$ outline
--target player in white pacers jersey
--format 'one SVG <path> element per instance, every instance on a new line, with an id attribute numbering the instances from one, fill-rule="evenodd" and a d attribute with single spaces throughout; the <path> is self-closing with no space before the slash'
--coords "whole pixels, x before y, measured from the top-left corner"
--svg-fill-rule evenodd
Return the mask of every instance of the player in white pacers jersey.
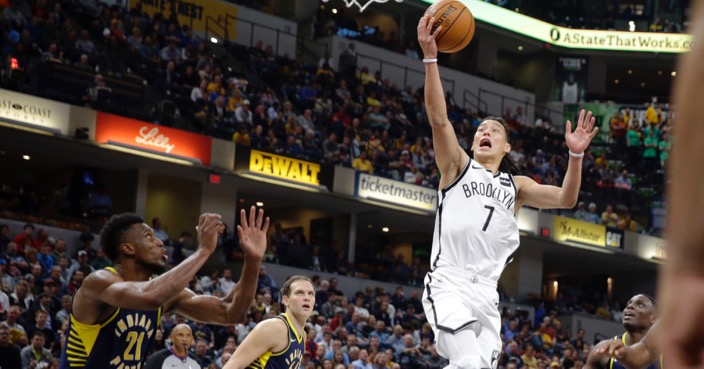
<path id="1" fill-rule="evenodd" d="M 542 185 L 525 176 L 513 176 L 507 172 L 510 165 L 507 126 L 498 118 L 485 119 L 478 127 L 472 145 L 473 159 L 461 148 L 448 117 L 437 62 L 437 46 L 434 38 L 440 27 L 433 34 L 432 25 L 435 20 L 425 15 L 418 24 L 418 39 L 424 53 L 426 110 L 432 130 L 437 165 L 441 173 L 439 199 L 431 259 L 431 270 L 426 276 L 423 302 L 427 318 L 435 332 L 438 353 L 450 360 L 449 368 L 496 368 L 501 348 L 500 323 L 496 285 L 505 265 L 520 244 L 515 214 L 523 204 L 538 208 L 570 208 L 576 205 L 580 186 L 583 154 L 597 131 L 591 113 L 581 112 L 574 133 L 569 120 L 566 125 L 565 141 L 569 151 L 569 164 L 561 187 Z"/>

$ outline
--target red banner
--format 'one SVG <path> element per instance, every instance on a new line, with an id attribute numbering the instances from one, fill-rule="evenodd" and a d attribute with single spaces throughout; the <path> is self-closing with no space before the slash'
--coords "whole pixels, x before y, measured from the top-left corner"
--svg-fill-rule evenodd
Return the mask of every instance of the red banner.
<path id="1" fill-rule="evenodd" d="M 210 166 L 212 137 L 201 135 L 181 130 L 153 124 L 107 113 L 98 112 L 95 136 L 96 141 L 100 143 L 109 143 L 166 155 L 179 158 L 195 159 L 205 166 Z"/>

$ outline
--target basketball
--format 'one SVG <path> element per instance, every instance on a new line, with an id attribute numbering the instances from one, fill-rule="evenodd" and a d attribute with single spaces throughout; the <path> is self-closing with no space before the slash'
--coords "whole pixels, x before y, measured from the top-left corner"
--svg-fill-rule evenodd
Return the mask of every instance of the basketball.
<path id="1" fill-rule="evenodd" d="M 435 21 L 432 27 L 433 33 L 438 26 L 442 26 L 441 30 L 436 36 L 436 41 L 439 52 L 448 53 L 454 53 L 459 51 L 466 47 L 472 39 L 475 31 L 475 23 L 474 18 L 470 10 L 461 1 L 453 0 L 442 0 L 433 4 L 427 9 L 426 14 L 435 17 Z"/>

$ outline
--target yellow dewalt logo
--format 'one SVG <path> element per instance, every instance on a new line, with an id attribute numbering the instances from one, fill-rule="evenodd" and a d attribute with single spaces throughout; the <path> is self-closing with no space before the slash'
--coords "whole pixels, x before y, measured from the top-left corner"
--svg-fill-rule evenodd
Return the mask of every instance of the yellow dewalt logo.
<path id="1" fill-rule="evenodd" d="M 282 156 L 252 150 L 250 156 L 249 170 L 253 172 L 259 173 L 302 183 L 315 185 L 319 185 L 318 175 L 320 171 L 320 165 L 313 163 Z"/>

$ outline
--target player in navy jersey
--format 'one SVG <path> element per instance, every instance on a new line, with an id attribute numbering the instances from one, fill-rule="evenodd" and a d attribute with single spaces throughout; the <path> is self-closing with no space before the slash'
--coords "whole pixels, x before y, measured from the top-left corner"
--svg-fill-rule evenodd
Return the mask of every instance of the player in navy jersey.
<path id="1" fill-rule="evenodd" d="M 205 263 L 216 247 L 218 236 L 225 228 L 218 214 L 201 214 L 197 228 L 199 245 L 195 253 L 169 271 L 160 275 L 166 268 L 167 258 L 163 243 L 141 217 L 129 213 L 113 216 L 101 230 L 101 245 L 105 253 L 114 262 L 114 267 L 97 271 L 86 278 L 74 295 L 67 338 L 61 355 L 60 368 L 139 369 L 143 366 L 162 314 L 174 312 L 193 320 L 213 324 L 232 324 L 243 321 L 255 294 L 259 268 L 267 243 L 266 234 L 270 220 L 252 206 L 248 219 L 245 210 L 241 210 L 241 225 L 237 226 L 240 243 L 245 255 L 245 263 L 239 283 L 228 296 L 222 299 L 212 296 L 198 296 L 186 287 L 196 273 Z"/>
<path id="2" fill-rule="evenodd" d="M 294 275 L 287 280 L 282 288 L 282 300 L 286 311 L 277 317 L 266 320 L 256 325 L 222 369 L 298 369 L 305 350 L 306 335 L 305 330 L 305 325 L 313 310 L 315 303 L 315 289 L 311 280 L 307 277 L 300 275 Z"/>
<path id="3" fill-rule="evenodd" d="M 442 174 L 439 184 L 440 189 L 431 256 L 431 271 L 426 275 L 423 304 L 430 324 L 436 335 L 438 352 L 450 361 L 449 368 L 496 368 L 502 344 L 499 333 L 501 320 L 498 309 L 497 282 L 505 266 L 511 259 L 519 244 L 519 237 L 516 214 L 523 204 L 538 208 L 572 208 L 576 204 L 580 188 L 583 154 L 597 132 L 591 112 L 582 111 L 574 131 L 570 121 L 566 123 L 565 143 L 569 151 L 569 161 L 562 187 L 537 184 L 532 178 L 511 175 L 507 125 L 499 118 L 486 118 L 478 127 L 471 147 L 472 159 L 461 147 L 449 120 L 437 63 L 438 52 L 435 37 L 441 27 L 432 32 L 434 18 L 423 16 L 417 28 L 419 42 L 424 53 L 426 110 L 432 131 L 437 167 Z"/>
<path id="4" fill-rule="evenodd" d="M 624 369 L 626 368 L 618 357 L 606 354 L 604 349 L 607 350 L 618 342 L 619 347 L 626 346 L 631 346 L 640 343 L 658 319 L 657 305 L 654 299 L 648 295 L 640 294 L 632 297 L 628 302 L 623 312 L 623 326 L 626 330 L 626 332 L 611 339 L 603 341 L 596 345 L 589 355 L 586 363 L 584 369 Z M 652 360 L 644 364 L 641 368 L 654 369 L 662 368 L 661 358 L 655 356 Z"/>
<path id="5" fill-rule="evenodd" d="M 639 369 L 651 366 L 655 363 L 659 363 L 661 368 L 665 367 L 660 347 L 662 344 L 660 337 L 663 335 L 662 320 L 658 320 L 647 333 L 639 342 L 629 345 L 619 340 L 612 340 L 599 345 L 594 351 L 599 355 L 602 355 L 618 361 L 621 366 L 630 369 Z"/>

